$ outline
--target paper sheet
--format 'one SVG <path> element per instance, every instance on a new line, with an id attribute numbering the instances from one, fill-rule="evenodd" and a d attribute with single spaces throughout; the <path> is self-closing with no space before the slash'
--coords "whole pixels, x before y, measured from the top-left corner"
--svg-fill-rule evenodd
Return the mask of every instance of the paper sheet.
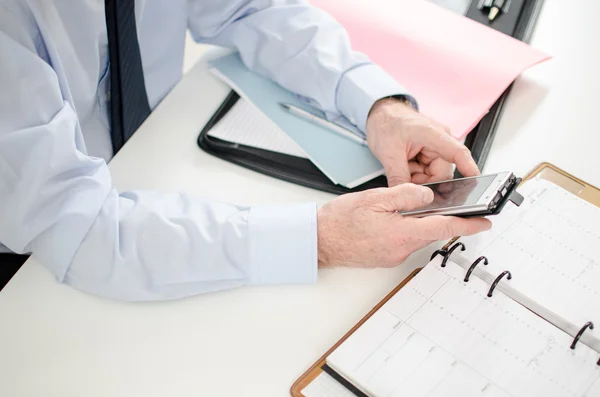
<path id="1" fill-rule="evenodd" d="M 513 38 L 425 0 L 311 0 L 312 4 L 329 12 L 347 29 L 354 49 L 366 54 L 376 63 L 380 65 L 415 96 L 423 113 L 428 116 L 450 127 L 453 135 L 459 138 L 470 132 L 509 85 L 525 70 L 535 64 L 548 59 L 547 55 Z"/>
<path id="2" fill-rule="evenodd" d="M 245 100 L 240 98 L 223 118 L 209 131 L 209 135 L 220 139 L 245 145 L 258 148 L 305 158 L 307 157 L 303 150 L 279 128 L 270 120 L 266 116 L 256 109 Z"/>
<path id="3" fill-rule="evenodd" d="M 327 128 L 300 117 L 291 114 L 280 107 L 278 103 L 287 103 L 301 108 L 307 105 L 295 95 L 269 79 L 256 73 L 251 72 L 243 63 L 238 53 L 234 53 L 211 61 L 212 66 L 211 71 L 238 93 L 241 97 L 271 120 L 275 124 L 300 147 L 316 167 L 334 183 L 347 187 L 352 188 L 383 174 L 384 170 L 380 162 L 374 157 L 369 148 L 354 141 L 341 136 Z"/>
<path id="4" fill-rule="evenodd" d="M 490 231 L 475 236 L 460 238 L 468 249 L 460 254 L 472 260 L 483 254 L 490 260 L 486 269 L 494 274 L 509 269 L 513 276 L 511 285 L 573 323 L 584 325 L 588 320 L 600 325 L 600 255 L 597 250 L 600 245 L 600 209 L 546 180 L 536 179 L 527 182 L 520 190 L 526 201 L 519 207 L 508 205 L 500 216 L 492 217 L 493 227 Z"/>
<path id="5" fill-rule="evenodd" d="M 476 277 L 464 282 L 464 269 L 451 261 L 442 269 L 440 256 L 427 266 L 338 348 L 327 360 L 328 364 L 373 396 L 399 397 L 404 396 L 453 397 L 472 397 L 591 396 L 600 391 L 600 370 L 596 364 L 599 354 L 583 345 L 570 349 L 571 337 L 501 293 L 497 293 L 488 299 L 489 285 Z"/>

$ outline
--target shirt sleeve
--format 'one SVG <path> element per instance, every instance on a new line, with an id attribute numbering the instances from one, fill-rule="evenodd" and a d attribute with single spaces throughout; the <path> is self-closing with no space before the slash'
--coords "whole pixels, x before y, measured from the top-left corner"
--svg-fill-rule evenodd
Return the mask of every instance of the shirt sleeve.
<path id="1" fill-rule="evenodd" d="M 118 192 L 113 186 L 107 165 L 103 160 L 88 156 L 76 112 L 62 94 L 64 85 L 55 71 L 38 53 L 38 45 L 30 39 L 36 34 L 23 34 L 18 23 L 10 34 L 11 25 L 0 28 L 0 53 L 6 55 L 0 65 L 0 241 L 15 253 L 30 253 L 52 272 L 58 281 L 95 294 L 126 300 L 164 300 L 251 284 L 306 283 L 315 281 L 317 269 L 316 204 L 306 204 L 248 207 L 217 202 L 181 193 L 161 193 L 145 191 Z"/>
<path id="2" fill-rule="evenodd" d="M 282 86 L 297 94 L 309 103 L 320 108 L 333 120 L 342 115 L 365 133 L 367 116 L 373 104 L 381 98 L 392 96 L 405 97 L 416 106 L 415 100 L 404 87 L 378 66 L 374 64 L 363 54 L 352 50 L 347 33 L 329 14 L 300 0 L 188 0 L 188 25 L 194 39 L 199 42 L 213 44 L 237 49 L 247 67 L 254 71 L 270 78 Z"/>

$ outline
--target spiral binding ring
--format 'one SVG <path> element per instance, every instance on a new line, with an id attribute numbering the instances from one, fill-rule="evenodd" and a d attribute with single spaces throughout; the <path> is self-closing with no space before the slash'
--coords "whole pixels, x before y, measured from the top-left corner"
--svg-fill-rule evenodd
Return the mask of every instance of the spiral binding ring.
<path id="1" fill-rule="evenodd" d="M 512 279 L 512 276 L 510 271 L 503 271 L 494 281 L 493 283 L 492 283 L 487 295 L 488 297 L 492 297 L 493 292 L 500 280 L 506 275 L 508 280 Z"/>
<path id="2" fill-rule="evenodd" d="M 430 256 L 430 260 L 432 260 L 438 255 L 446 256 L 444 255 L 446 255 L 448 251 L 443 249 L 439 249 L 439 250 L 434 251 L 431 257 Z"/>
<path id="3" fill-rule="evenodd" d="M 594 326 L 592 322 L 588 321 L 579 331 L 576 335 L 571 345 L 570 346 L 571 349 L 575 349 L 577 343 L 587 328 L 588 329 L 593 330 Z M 600 364 L 600 359 L 599 362 Z"/>
<path id="4" fill-rule="evenodd" d="M 469 268 L 465 275 L 464 282 L 468 282 L 471 274 L 475 268 L 482 260 L 484 261 L 484 265 L 488 265 L 488 260 L 485 256 L 481 256 L 475 260 Z"/>
<path id="5" fill-rule="evenodd" d="M 464 244 L 460 242 L 456 242 L 452 247 L 450 247 L 445 255 L 443 260 L 441 264 L 441 267 L 445 267 L 447 263 L 447 262 L 454 251 L 455 250 L 459 247 L 461 247 L 461 251 L 465 251 L 466 248 Z"/>

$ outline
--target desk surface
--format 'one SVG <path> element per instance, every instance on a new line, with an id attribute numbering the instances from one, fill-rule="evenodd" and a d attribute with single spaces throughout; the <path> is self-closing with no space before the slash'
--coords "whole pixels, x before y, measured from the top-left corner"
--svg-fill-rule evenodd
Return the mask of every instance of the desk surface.
<path id="1" fill-rule="evenodd" d="M 43 267 L 31 259 L 0 294 L 0 396 L 222 396 L 284 396 L 301 373 L 414 268 L 425 263 L 430 249 L 416 254 L 399 268 L 386 270 L 337 269 L 320 272 L 317 285 L 247 288 L 164 303 L 136 304 L 117 302 L 91 296 L 58 284 Z M 600 53 L 600 26 L 596 22 L 600 4 L 593 0 L 579 0 L 574 8 L 572 2 L 547 0 L 531 44 L 554 55 L 555 59 L 530 71 L 516 83 L 509 100 L 485 171 L 511 169 L 522 175 L 540 161 L 550 161 L 595 185 L 600 185 L 600 156 L 596 156 L 600 140 L 595 114 L 600 90 Z M 116 186 L 121 190 L 140 188 L 166 191 L 183 190 L 227 201 L 254 203 L 313 200 L 323 204 L 330 196 L 253 173 L 204 154 L 195 145 L 198 132 L 229 90 L 206 73 L 205 58 L 184 78 L 110 164 Z"/>

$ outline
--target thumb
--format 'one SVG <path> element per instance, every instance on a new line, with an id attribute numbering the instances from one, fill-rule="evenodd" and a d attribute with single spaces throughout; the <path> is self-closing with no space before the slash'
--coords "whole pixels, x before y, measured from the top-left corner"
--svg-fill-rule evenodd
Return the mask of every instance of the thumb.
<path id="1" fill-rule="evenodd" d="M 433 201 L 434 195 L 432 190 L 426 187 L 417 185 L 410 183 L 407 183 L 382 190 L 382 194 L 386 196 L 384 201 L 387 205 L 387 211 L 397 211 L 402 210 L 407 211 L 419 208 L 429 204 Z"/>

